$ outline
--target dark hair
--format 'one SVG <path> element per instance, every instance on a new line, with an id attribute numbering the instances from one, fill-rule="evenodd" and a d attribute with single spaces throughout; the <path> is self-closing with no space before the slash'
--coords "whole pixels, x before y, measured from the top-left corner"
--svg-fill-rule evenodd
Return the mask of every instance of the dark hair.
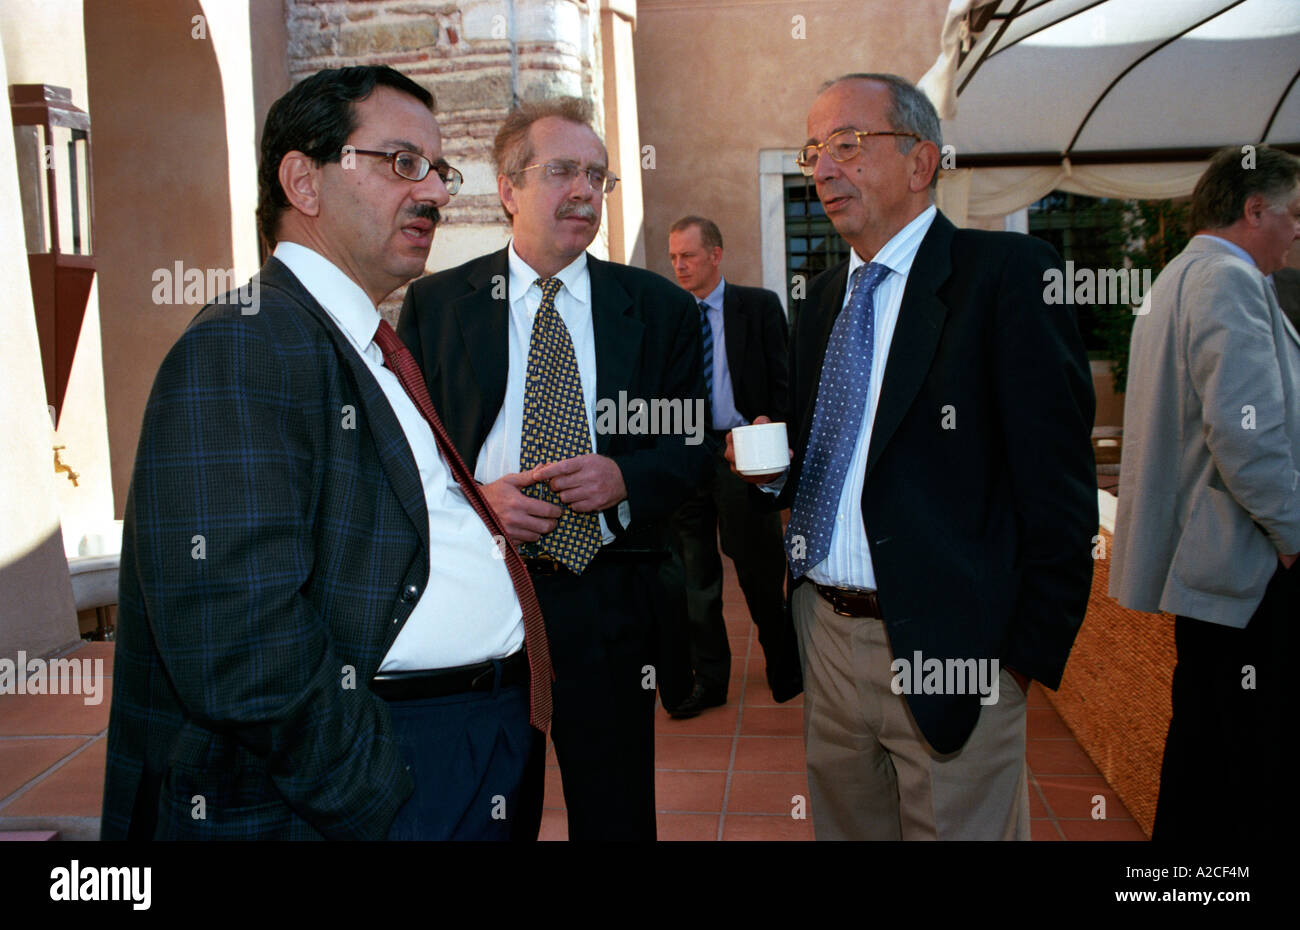
<path id="1" fill-rule="evenodd" d="M 1197 182 L 1192 195 L 1190 220 L 1192 231 L 1220 229 L 1230 226 L 1243 217 L 1245 204 L 1248 198 L 1258 193 L 1276 207 L 1293 195 L 1300 180 L 1300 160 L 1284 151 L 1263 145 L 1254 146 L 1254 157 L 1246 168 L 1247 156 L 1240 147 L 1227 147 L 1214 154 L 1206 171 Z"/>
<path id="2" fill-rule="evenodd" d="M 706 249 L 722 248 L 723 244 L 722 237 L 719 229 L 713 221 L 697 215 L 688 215 L 676 221 L 670 228 L 669 233 L 680 232 L 691 227 L 697 227 L 700 231 L 701 242 Z"/>
<path id="3" fill-rule="evenodd" d="M 522 102 L 510 111 L 495 137 L 493 145 L 493 157 L 497 172 L 514 180 L 531 161 L 535 154 L 530 137 L 531 126 L 539 120 L 554 117 L 584 126 L 593 131 L 593 108 L 588 100 L 572 97 L 558 97 Z M 513 217 L 502 204 L 502 209 L 509 221 L 513 222 Z"/>
<path id="4" fill-rule="evenodd" d="M 300 151 L 319 165 L 340 160 L 345 142 L 358 125 L 353 104 L 369 97 L 377 85 L 387 86 L 413 97 L 432 111 L 434 107 L 433 95 L 410 78 L 387 66 L 359 66 L 323 70 L 300 81 L 269 108 L 262 136 L 258 177 L 259 193 L 257 211 L 258 228 L 269 249 L 276 244 L 279 217 L 289 204 L 278 177 L 281 161 L 290 151 Z"/>
<path id="5" fill-rule="evenodd" d="M 890 106 L 886 114 L 886 119 L 891 130 L 914 133 L 923 140 L 933 142 L 941 152 L 943 147 L 940 120 L 933 104 L 925 93 L 910 82 L 897 75 L 886 73 L 849 73 L 831 80 L 822 85 L 818 93 L 823 92 L 838 83 L 851 80 L 872 81 L 885 85 L 890 93 Z M 915 140 L 905 136 L 894 139 L 899 153 L 907 154 L 915 144 Z M 936 168 L 929 186 L 936 189 L 939 172 Z"/>

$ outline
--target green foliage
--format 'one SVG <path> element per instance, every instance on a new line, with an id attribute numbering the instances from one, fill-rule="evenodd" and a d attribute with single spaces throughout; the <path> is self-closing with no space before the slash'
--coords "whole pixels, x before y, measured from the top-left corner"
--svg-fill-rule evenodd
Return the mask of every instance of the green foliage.
<path id="1" fill-rule="evenodd" d="M 1153 281 L 1170 261 L 1184 249 L 1190 237 L 1188 229 L 1188 205 L 1186 201 L 1146 201 L 1132 200 L 1123 202 L 1122 222 L 1107 235 L 1108 247 L 1113 259 L 1111 267 L 1150 268 Z M 1096 330 L 1104 342 L 1106 355 L 1110 359 L 1117 392 L 1123 393 L 1126 386 L 1131 335 L 1136 307 L 1101 305 L 1096 308 L 1097 322 Z"/>

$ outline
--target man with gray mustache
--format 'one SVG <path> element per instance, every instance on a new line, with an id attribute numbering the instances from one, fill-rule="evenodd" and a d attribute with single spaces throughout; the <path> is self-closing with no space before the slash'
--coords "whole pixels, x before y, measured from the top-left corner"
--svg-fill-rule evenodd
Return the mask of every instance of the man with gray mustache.
<path id="1" fill-rule="evenodd" d="M 669 517 L 711 470 L 712 446 L 682 434 L 611 429 L 593 411 L 620 397 L 704 406 L 698 313 L 688 294 L 657 274 L 596 259 L 585 252 L 599 229 L 603 199 L 617 185 L 585 100 L 563 98 L 525 104 L 510 113 L 494 140 L 498 193 L 513 230 L 507 248 L 413 283 L 407 294 L 397 331 L 421 365 L 433 403 L 444 413 L 449 433 L 528 567 L 545 617 L 555 672 L 552 734 L 563 783 L 570 839 L 655 839 L 653 736 L 657 616 L 671 614 L 659 576 Z M 540 826 L 544 761 L 539 753 L 531 772 L 533 815 Z"/>

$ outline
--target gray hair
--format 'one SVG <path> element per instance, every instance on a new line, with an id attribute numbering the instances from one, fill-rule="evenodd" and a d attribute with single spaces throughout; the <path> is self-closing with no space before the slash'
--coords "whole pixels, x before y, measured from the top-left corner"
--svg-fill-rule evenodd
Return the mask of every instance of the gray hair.
<path id="1" fill-rule="evenodd" d="M 1242 163 L 1246 160 L 1241 148 L 1232 146 L 1219 150 L 1213 157 L 1206 171 L 1197 182 L 1192 197 L 1190 222 L 1193 230 L 1226 228 L 1242 218 L 1246 200 L 1253 195 L 1262 195 L 1274 209 L 1283 206 L 1295 195 L 1300 178 L 1300 160 L 1284 151 L 1259 144 L 1254 150 L 1255 158 L 1249 167 Z"/>
<path id="2" fill-rule="evenodd" d="M 572 97 L 556 97 L 524 101 L 518 104 L 511 110 L 494 138 L 493 157 L 498 174 L 510 177 L 513 182 L 522 186 L 523 180 L 522 169 L 536 156 L 531 139 L 531 128 L 537 121 L 553 117 L 586 127 L 594 133 L 594 110 L 589 100 Z M 513 224 L 513 216 L 502 204 L 502 210 L 508 220 Z"/>
<path id="3" fill-rule="evenodd" d="M 934 106 L 924 92 L 902 77 L 887 73 L 849 73 L 825 82 L 819 90 L 819 94 L 839 83 L 852 80 L 871 81 L 885 85 L 890 94 L 890 105 L 886 115 L 890 128 L 895 131 L 914 133 L 923 140 L 932 142 L 941 152 L 943 147 L 940 120 Z M 906 136 L 898 136 L 895 140 L 898 151 L 905 155 L 915 144 L 915 140 Z M 930 182 L 931 189 L 937 187 L 938 173 L 937 168 Z"/>

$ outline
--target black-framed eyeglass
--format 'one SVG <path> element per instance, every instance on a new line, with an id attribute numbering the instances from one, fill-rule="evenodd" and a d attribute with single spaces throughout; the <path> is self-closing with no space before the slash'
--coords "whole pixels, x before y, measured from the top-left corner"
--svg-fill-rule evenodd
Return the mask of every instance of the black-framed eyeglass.
<path id="1" fill-rule="evenodd" d="M 437 163 L 433 163 L 420 154 L 408 151 L 394 151 L 390 152 L 350 148 L 345 151 L 388 159 L 395 174 L 404 179 L 418 182 L 424 180 L 430 170 L 434 170 L 446 188 L 449 195 L 455 195 L 463 182 L 463 176 L 459 171 L 440 159 Z"/>
<path id="2" fill-rule="evenodd" d="M 796 162 L 805 176 L 812 176 L 815 171 L 819 156 L 819 150 L 825 147 L 833 161 L 844 162 L 858 155 L 861 150 L 861 138 L 873 136 L 899 136 L 908 137 L 921 142 L 921 137 L 915 133 L 903 131 L 861 131 L 850 129 L 845 129 L 832 134 L 824 142 L 806 145 L 799 150 L 796 156 Z"/>
<path id="3" fill-rule="evenodd" d="M 584 169 L 574 162 L 553 161 L 526 166 L 518 170 L 518 174 L 537 168 L 545 168 L 544 175 L 550 182 L 569 185 L 581 174 L 585 174 L 589 185 L 594 192 L 607 194 L 611 193 L 620 179 L 604 169 L 595 166 Z"/>

